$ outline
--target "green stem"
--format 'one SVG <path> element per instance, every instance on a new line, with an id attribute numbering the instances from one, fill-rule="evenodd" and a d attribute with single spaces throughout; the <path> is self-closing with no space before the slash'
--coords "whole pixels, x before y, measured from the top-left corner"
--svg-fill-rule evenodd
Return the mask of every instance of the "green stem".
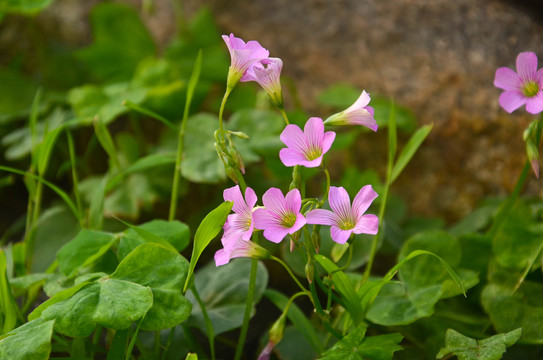
<path id="1" fill-rule="evenodd" d="M 74 144 L 70 129 L 66 129 L 70 159 L 72 174 L 73 187 L 74 195 L 78 212 L 81 214 L 83 213 L 82 207 L 82 203 L 79 191 L 79 184 L 76 165 L 75 147 Z M 84 217 L 80 217 L 78 218 L 81 228 L 85 228 Z"/>
<path id="2" fill-rule="evenodd" d="M 280 108 L 278 109 L 286 124 L 289 125 L 290 123 L 288 119 L 288 117 L 284 109 L 285 108 Z"/>
<path id="3" fill-rule="evenodd" d="M 249 286 L 245 306 L 243 321 L 241 330 L 236 349 L 235 360 L 239 360 L 241 357 L 247 334 L 250 317 L 254 299 L 256 280 L 258 260 L 256 259 L 252 259 L 250 273 Z"/>
<path id="4" fill-rule="evenodd" d="M 223 124 L 223 114 L 226 102 L 232 90 L 232 89 L 227 87 L 227 88 L 223 97 L 220 108 L 219 113 L 219 128 L 220 138 L 223 143 L 225 142 L 225 136 Z"/>
<path id="5" fill-rule="evenodd" d="M 171 328 L 170 331 L 167 342 L 162 355 L 161 360 L 165 360 L 168 353 L 168 350 L 171 346 L 172 345 L 175 333 L 175 326 Z"/>
<path id="6" fill-rule="evenodd" d="M 280 259 L 272 255 L 271 258 L 273 260 L 277 262 L 282 265 L 297 285 L 302 291 L 303 292 L 310 297 L 309 295 L 310 293 L 301 283 L 293 273 L 286 263 L 285 263 Z"/>
<path id="7" fill-rule="evenodd" d="M 330 183 L 331 183 L 330 179 L 330 175 L 328 170 L 324 164 L 324 159 L 322 163 L 322 168 L 326 176 L 326 191 L 320 203 L 320 207 L 322 207 L 326 201 L 327 200 L 330 188 Z"/>
<path id="8" fill-rule="evenodd" d="M 215 349 L 214 340 L 215 336 L 213 326 L 207 312 L 205 308 L 205 304 L 200 297 L 196 289 L 195 284 L 190 288 L 193 294 L 201 309 L 205 324 L 210 348 L 211 355 L 211 359 L 214 360 L 215 358 Z"/>
<path id="9" fill-rule="evenodd" d="M 172 189 L 170 204 L 169 215 L 168 220 L 171 221 L 175 219 L 176 213 L 177 201 L 181 170 L 181 164 L 183 152 L 183 148 L 185 129 L 185 125 L 186 123 L 185 118 L 183 118 L 178 136 L 178 143 L 176 159 Z"/>
<path id="10" fill-rule="evenodd" d="M 47 186 L 61 197 L 65 202 L 76 217 L 77 218 L 81 217 L 76 207 L 65 192 L 55 185 L 32 173 L 25 172 L 18 169 L 0 165 L 0 170 L 6 171 L 24 176 L 28 176 L 42 183 Z"/>

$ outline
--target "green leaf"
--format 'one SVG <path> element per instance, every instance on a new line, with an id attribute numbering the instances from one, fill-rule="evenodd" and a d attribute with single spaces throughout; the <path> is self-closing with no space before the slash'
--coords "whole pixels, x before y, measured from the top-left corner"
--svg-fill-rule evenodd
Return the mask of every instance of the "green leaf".
<path id="1" fill-rule="evenodd" d="M 112 164 L 119 172 L 121 169 L 116 149 L 113 140 L 109 131 L 107 127 L 99 117 L 95 117 L 93 121 L 95 133 L 102 147 L 108 155 L 109 158 Z"/>
<path id="2" fill-rule="evenodd" d="M 7 266 L 6 257 L 4 251 L 0 249 L 0 327 L 1 335 L 10 331 L 16 326 L 18 309 L 14 298 L 13 297 L 7 275 Z"/>
<path id="3" fill-rule="evenodd" d="M 541 235 L 531 231 L 532 217 L 532 213 L 529 207 L 523 203 L 517 202 L 516 206 L 512 208 L 508 215 L 493 238 L 492 249 L 496 259 L 501 266 L 516 269 L 524 269 L 532 263 L 535 254 L 541 243 Z"/>
<path id="4" fill-rule="evenodd" d="M 91 124 L 94 118 L 98 117 L 104 124 L 108 124 L 117 117 L 122 114 L 127 112 L 127 108 L 123 105 L 123 101 L 128 100 L 134 103 L 140 103 L 145 97 L 147 91 L 145 88 L 137 87 L 125 82 L 111 84 L 103 87 L 92 85 L 85 85 L 80 87 L 72 88 L 68 94 L 68 100 L 77 118 L 77 123 L 84 125 Z"/>
<path id="5" fill-rule="evenodd" d="M 203 251 L 214 238 L 218 235 L 226 221 L 227 217 L 231 210 L 234 202 L 225 201 L 220 205 L 209 213 L 202 221 L 196 231 L 187 279 L 182 292 L 186 292 L 197 262 Z"/>
<path id="6" fill-rule="evenodd" d="M 59 267 L 62 273 L 69 277 L 75 275 L 78 270 L 91 264 L 104 254 L 113 244 L 117 238 L 114 234 L 88 230 L 81 230 L 77 236 L 71 241 L 62 247 L 57 254 L 57 258 L 59 263 Z"/>
<path id="7" fill-rule="evenodd" d="M 459 360 L 497 360 L 501 359 L 507 348 L 511 346 L 518 341 L 522 334 L 522 329 L 519 328 L 508 333 L 500 334 L 481 340 L 477 340 L 467 337 L 452 329 L 448 329 L 446 334 L 445 347 L 441 349 L 435 358 L 440 358 L 447 356 L 456 355 Z"/>
<path id="8" fill-rule="evenodd" d="M 342 296 L 345 300 L 345 306 L 357 326 L 364 320 L 364 314 L 359 297 L 354 289 L 354 287 L 343 271 L 337 271 L 340 269 L 332 261 L 325 257 L 319 254 L 315 256 L 315 260 L 330 274 L 332 274 L 332 278 L 336 289 Z"/>
<path id="9" fill-rule="evenodd" d="M 125 169 L 121 175 L 127 175 L 131 173 L 137 172 L 141 172 L 147 170 L 157 167 L 167 165 L 171 165 L 175 164 L 176 154 L 172 152 L 166 153 L 158 153 L 150 154 L 146 156 L 140 158 L 135 162 Z"/>
<path id="10" fill-rule="evenodd" d="M 6 334 L 4 338 L 0 340 L 0 358 L 14 360 L 44 360 L 48 359 L 51 351 L 51 339 L 53 331 L 53 321 L 45 321 L 38 319 L 27 323 L 17 328 Z"/>
<path id="11" fill-rule="evenodd" d="M 453 296 L 462 293 L 462 289 L 453 282 L 445 284 L 449 279 L 448 269 L 442 264 L 445 262 L 452 267 L 458 267 L 462 256 L 462 250 L 459 241 L 454 237 L 443 231 L 436 230 L 418 233 L 407 240 L 401 250 L 399 256 L 400 260 L 404 258 L 409 254 L 416 250 L 426 250 L 438 256 L 418 257 L 404 264 L 399 271 L 400 278 L 406 283 L 409 289 L 423 287 L 440 284 L 447 288 L 447 292 L 443 294 L 443 297 Z M 471 278 L 471 287 L 477 283 L 477 276 L 473 271 L 463 270 L 462 274 L 467 278 Z M 467 283 L 462 285 L 466 287 Z"/>
<path id="12" fill-rule="evenodd" d="M 100 284 L 96 283 L 85 284 L 80 289 L 67 299 L 51 304 L 40 313 L 43 320 L 54 320 L 54 327 L 55 331 L 68 336 L 75 337 L 85 337 L 90 335 L 96 326 L 96 324 L 93 320 L 93 314 L 99 300 L 100 288 Z M 49 300 L 58 299 L 60 294 L 64 295 L 64 291 Z"/>
<path id="13" fill-rule="evenodd" d="M 10 0 L 0 2 L 0 13 L 15 14 L 32 15 L 37 13 L 47 8 L 54 0 Z"/>
<path id="14" fill-rule="evenodd" d="M 210 263 L 197 272 L 194 278 L 194 284 L 202 300 L 213 327 L 215 335 L 234 329 L 242 325 L 246 298 L 249 287 L 249 275 L 251 264 L 250 259 L 237 259 L 224 266 L 216 267 L 214 263 Z M 259 302 L 268 284 L 268 273 L 264 265 L 259 261 L 255 288 L 254 305 Z M 189 324 L 198 328 L 206 334 L 206 327 L 201 310 L 192 293 L 188 291 L 187 296 L 194 305 L 193 311 L 189 319 Z"/>
<path id="15" fill-rule="evenodd" d="M 214 144 L 214 133 L 218 126 L 218 119 L 215 115 L 200 113 L 188 118 L 186 125 L 186 130 L 184 148 L 183 152 L 184 156 L 181 166 L 181 172 L 184 177 L 191 181 L 199 183 L 216 183 L 226 178 L 223 165 L 217 154 Z M 177 137 L 177 134 L 170 134 L 173 136 Z"/>
<path id="16" fill-rule="evenodd" d="M 397 333 L 377 336 L 365 337 L 367 326 L 366 324 L 361 324 L 332 347 L 326 351 L 320 359 L 323 360 L 392 360 L 393 356 L 395 352 L 404 349 L 398 344 L 402 341 L 403 336 Z"/>
<path id="17" fill-rule="evenodd" d="M 94 43 L 78 53 L 79 58 L 85 62 L 94 76 L 103 81 L 116 81 L 129 79 L 141 59 L 155 54 L 155 47 L 154 42 L 135 10 L 131 7 L 117 3 L 101 3 L 94 7 L 91 13 Z"/>
<path id="18" fill-rule="evenodd" d="M 291 304 L 288 311 L 287 316 L 294 326 L 305 338 L 311 345 L 313 349 L 319 353 L 323 351 L 323 345 L 316 332 L 313 324 L 311 324 L 304 313 L 300 310 L 296 304 L 292 303 Z M 267 297 L 281 312 L 286 306 L 289 299 L 282 294 L 272 289 L 266 289 L 263 296 Z"/>
<path id="19" fill-rule="evenodd" d="M 40 144 L 37 149 L 36 156 L 37 160 L 38 174 L 43 177 L 48 166 L 51 153 L 53 149 L 59 134 L 65 127 L 61 126 L 45 134 L 43 141 Z"/>
<path id="20" fill-rule="evenodd" d="M 239 150 L 246 165 L 250 164 L 261 159 L 259 154 L 278 151 L 282 145 L 279 136 L 284 128 L 284 121 L 281 116 L 275 112 L 270 110 L 250 109 L 244 109 L 234 113 L 230 118 L 226 126 L 230 131 L 241 131 L 248 135 L 250 139 L 235 139 L 236 146 Z"/>
<path id="21" fill-rule="evenodd" d="M 407 165 L 418 149 L 422 143 L 426 138 L 432 129 L 433 125 L 425 125 L 418 129 L 411 137 L 405 146 L 402 150 L 396 162 L 393 167 L 391 176 L 390 183 L 393 183 Z"/>
<path id="22" fill-rule="evenodd" d="M 173 252 L 162 246 L 154 243 L 144 243 L 138 247 L 124 258 L 110 278 L 130 281 L 151 288 L 153 295 L 153 305 L 140 325 L 142 330 L 156 331 L 173 327 L 188 318 L 192 305 L 182 294 L 181 289 L 187 278 L 188 268 L 188 261 L 178 254 Z"/>
<path id="23" fill-rule="evenodd" d="M 481 302 L 485 310 L 489 315 L 495 329 L 499 332 L 507 332 L 518 328 L 522 328 L 522 338 L 523 342 L 539 344 L 543 342 L 543 304 L 540 302 L 543 297 L 543 285 L 530 281 L 525 281 L 514 294 L 511 287 L 504 286 L 501 284 L 490 284 L 485 287 L 481 295 Z"/>
<path id="24" fill-rule="evenodd" d="M 106 193 L 106 187 L 108 183 L 110 176 L 106 173 L 98 182 L 96 187 L 92 189 L 92 194 L 90 200 L 88 216 L 88 225 L 90 229 L 100 230 L 102 229 L 104 213 L 104 204 Z M 78 188 L 81 192 L 82 187 Z"/>
<path id="25" fill-rule="evenodd" d="M 436 285 L 425 287 L 421 287 L 414 290 L 410 290 L 403 284 L 396 282 L 391 282 L 384 285 L 371 306 L 367 314 L 367 318 L 372 322 L 381 325 L 389 326 L 404 325 L 409 324 L 421 318 L 431 316 L 434 310 L 434 306 L 439 300 L 442 294 L 442 285 Z"/>
<path id="26" fill-rule="evenodd" d="M 96 279 L 96 276 L 90 277 L 86 281 L 71 288 L 60 292 L 37 308 L 28 316 L 30 320 L 41 316 L 45 320 L 55 319 L 55 330 L 62 334 L 73 337 L 84 337 L 89 335 L 97 324 L 117 330 L 129 328 L 133 322 L 142 319 L 139 326 L 144 330 L 157 331 L 175 326 L 188 318 L 192 305 L 182 294 L 181 287 L 187 276 L 188 262 L 182 256 L 154 243 L 145 243 L 136 248 L 120 263 L 113 274 Z"/>
<path id="27" fill-rule="evenodd" d="M 153 304 L 153 294 L 150 288 L 132 282 L 110 278 L 104 278 L 99 280 L 100 285 L 100 291 L 99 300 L 93 315 L 93 321 L 105 327 L 115 329 L 126 329 L 135 321 L 143 317 Z"/>
<path id="28" fill-rule="evenodd" d="M 187 225 L 178 221 L 155 220 L 141 225 L 135 226 L 122 222 L 131 227 L 126 231 L 124 236 L 120 240 L 118 253 L 120 258 L 124 258 L 127 254 L 138 246 L 145 242 L 152 242 L 163 245 L 164 247 L 169 248 L 175 252 L 179 252 L 186 248 L 190 241 L 190 232 Z"/>

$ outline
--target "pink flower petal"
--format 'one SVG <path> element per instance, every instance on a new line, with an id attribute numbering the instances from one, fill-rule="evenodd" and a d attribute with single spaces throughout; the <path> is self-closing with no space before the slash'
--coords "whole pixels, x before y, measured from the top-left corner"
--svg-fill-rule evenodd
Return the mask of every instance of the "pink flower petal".
<path id="1" fill-rule="evenodd" d="M 364 108 L 365 107 L 368 105 L 371 99 L 368 93 L 364 90 L 362 93 L 353 105 L 352 105 L 346 110 L 348 111 L 352 109 Z"/>
<path id="2" fill-rule="evenodd" d="M 366 214 L 361 217 L 357 222 L 356 226 L 352 229 L 355 234 L 361 234 L 361 233 L 374 235 L 377 234 L 379 226 L 379 221 L 377 216 L 372 214 Z"/>
<path id="3" fill-rule="evenodd" d="M 295 213 L 299 213 L 299 212 L 301 208 L 301 195 L 298 189 L 293 189 L 287 193 L 285 197 L 286 209 L 290 212 Z"/>
<path id="4" fill-rule="evenodd" d="M 349 196 L 346 190 L 342 187 L 337 187 L 331 186 L 329 192 L 329 203 L 332 210 L 337 214 L 339 218 L 344 219 L 348 219 L 352 213 L 351 205 Z"/>
<path id="5" fill-rule="evenodd" d="M 304 127 L 304 134 L 308 144 L 310 148 L 321 148 L 323 137 L 324 132 L 324 128 L 323 119 L 316 117 L 311 117 L 306 123 Z"/>
<path id="6" fill-rule="evenodd" d="M 325 133 L 322 141 L 322 152 L 323 154 L 329 151 L 335 139 L 336 135 L 336 133 L 332 131 L 330 131 Z"/>
<path id="7" fill-rule="evenodd" d="M 232 209 L 233 211 L 237 213 L 241 213 L 245 211 L 247 207 L 247 205 L 241 193 L 241 191 L 239 185 L 229 188 L 225 189 L 223 192 L 223 197 L 225 201 L 230 201 L 234 202 Z"/>
<path id="8" fill-rule="evenodd" d="M 285 228 L 277 226 L 278 227 L 270 227 L 265 229 L 263 233 L 263 234 L 266 239 L 275 243 L 280 243 L 289 233 L 290 228 Z"/>
<path id="9" fill-rule="evenodd" d="M 352 207 L 354 215 L 357 219 L 362 216 L 372 203 L 378 195 L 373 189 L 371 185 L 367 185 L 362 187 L 355 197 L 353 201 Z"/>
<path id="10" fill-rule="evenodd" d="M 255 205 L 257 201 L 257 197 L 255 192 L 252 188 L 248 187 L 247 186 L 245 193 L 245 200 L 248 207 L 252 212 L 252 209 Z"/>
<path id="11" fill-rule="evenodd" d="M 518 55 L 516 60 L 516 64 L 517 72 L 520 78 L 524 80 L 533 80 L 537 71 L 538 62 L 536 54 L 532 52 L 523 52 Z"/>
<path id="12" fill-rule="evenodd" d="M 539 69 L 536 74 L 534 79 L 538 84 L 540 89 L 542 89 L 543 87 L 543 68 L 541 69 Z"/>
<path id="13" fill-rule="evenodd" d="M 293 124 L 288 124 L 285 128 L 281 134 L 280 139 L 286 146 L 295 150 L 303 150 L 305 146 L 304 141 L 305 137 L 303 132 L 298 126 Z"/>
<path id="14" fill-rule="evenodd" d="M 523 96 L 523 94 L 517 91 L 505 91 L 500 95 L 499 99 L 499 103 L 502 108 L 509 113 L 511 113 L 526 103 L 527 101 L 526 97 Z"/>
<path id="15" fill-rule="evenodd" d="M 373 107 L 369 106 L 367 106 L 363 108 L 370 113 L 373 118 L 374 116 L 374 112 L 375 112 Z"/>
<path id="16" fill-rule="evenodd" d="M 543 111 L 543 91 L 540 90 L 537 95 L 534 96 L 526 99 L 526 111 L 532 114 L 537 114 Z"/>
<path id="17" fill-rule="evenodd" d="M 227 264 L 230 260 L 229 252 L 228 254 L 224 249 L 220 249 L 215 253 L 214 258 L 215 262 L 217 267 L 220 266 Z"/>
<path id="18" fill-rule="evenodd" d="M 340 244 L 345 244 L 348 240 L 352 232 L 352 230 L 342 230 L 335 226 L 331 226 L 331 234 L 332 240 Z"/>
<path id="19" fill-rule="evenodd" d="M 285 166 L 289 167 L 297 165 L 302 165 L 307 167 L 309 166 L 306 166 L 307 161 L 306 159 L 301 152 L 295 150 L 291 148 L 284 148 L 280 150 L 279 155 L 281 161 Z M 319 166 L 320 164 L 320 160 L 319 163 L 314 166 Z"/>
<path id="20" fill-rule="evenodd" d="M 292 234 L 299 230 L 307 223 L 306 219 L 302 214 L 298 212 L 296 216 L 296 220 L 294 224 L 287 233 Z"/>
<path id="21" fill-rule="evenodd" d="M 506 67 L 501 67 L 496 70 L 494 84 L 497 87 L 506 90 L 518 90 L 520 88 L 522 81 L 518 75 L 513 70 Z"/>
<path id="22" fill-rule="evenodd" d="M 265 209 L 271 212 L 279 215 L 284 214 L 286 210 L 286 206 L 285 199 L 282 192 L 277 188 L 272 187 L 265 192 L 262 198 Z"/>
<path id="23" fill-rule="evenodd" d="M 337 215 L 331 211 L 323 209 L 316 209 L 311 211 L 306 214 L 306 219 L 308 224 L 315 224 L 326 225 L 330 226 L 336 224 Z"/>

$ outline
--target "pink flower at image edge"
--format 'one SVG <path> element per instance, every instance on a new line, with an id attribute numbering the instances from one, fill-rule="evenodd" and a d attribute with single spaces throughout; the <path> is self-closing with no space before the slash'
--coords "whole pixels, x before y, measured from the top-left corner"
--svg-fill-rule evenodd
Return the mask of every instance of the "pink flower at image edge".
<path id="1" fill-rule="evenodd" d="M 498 88 L 505 90 L 499 97 L 499 105 L 506 111 L 510 113 L 522 106 L 526 104 L 526 111 L 532 114 L 537 114 L 543 111 L 543 69 L 537 69 L 538 63 L 536 54 L 532 52 L 522 52 L 517 56 L 516 63 L 517 73 L 508 67 L 501 67 L 496 70 L 494 84 Z"/>

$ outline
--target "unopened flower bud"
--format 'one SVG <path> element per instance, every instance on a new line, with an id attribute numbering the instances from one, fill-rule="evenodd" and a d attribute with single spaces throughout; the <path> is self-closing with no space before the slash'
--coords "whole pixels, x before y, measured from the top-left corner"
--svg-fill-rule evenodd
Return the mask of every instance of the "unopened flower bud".
<path id="1" fill-rule="evenodd" d="M 275 321 L 271 328 L 269 332 L 269 339 L 268 343 L 259 356 L 257 360 L 268 360 L 275 345 L 277 345 L 282 339 L 285 325 L 286 321 L 286 312 L 283 312 L 279 318 Z"/>
<path id="2" fill-rule="evenodd" d="M 308 259 L 308 261 L 305 266 L 305 272 L 307 279 L 310 284 L 313 282 L 314 276 L 314 266 L 312 257 L 310 256 Z"/>

